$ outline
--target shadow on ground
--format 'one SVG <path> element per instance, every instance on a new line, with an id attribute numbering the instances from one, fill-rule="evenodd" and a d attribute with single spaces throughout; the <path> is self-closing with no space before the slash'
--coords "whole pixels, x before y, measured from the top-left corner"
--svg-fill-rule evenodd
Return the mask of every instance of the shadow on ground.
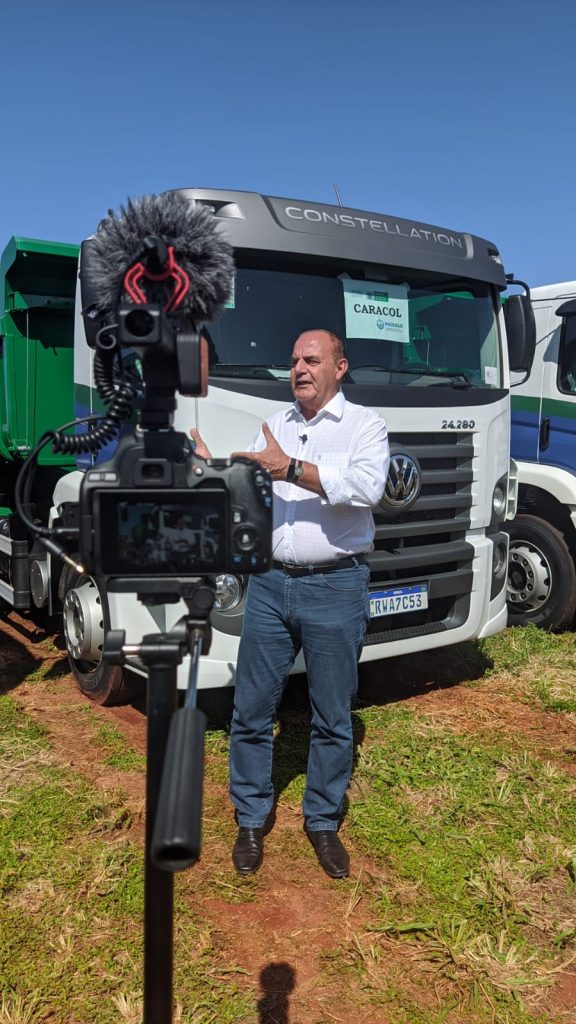
<path id="1" fill-rule="evenodd" d="M 289 997 L 296 985 L 296 973 L 293 967 L 285 962 L 271 962 L 260 972 L 260 982 L 263 993 L 257 1004 L 259 1015 L 258 1020 L 259 1024 L 289 1024 Z"/>
<path id="2" fill-rule="evenodd" d="M 60 677 L 68 671 L 68 662 L 66 656 L 56 645 L 53 626 L 47 627 L 41 619 L 37 622 L 25 619 L 16 613 L 2 616 L 2 628 L 0 670 L 0 693 L 6 694 L 20 685 L 33 674 L 41 672 L 43 679 L 48 680 Z"/>
<path id="3" fill-rule="evenodd" d="M 41 612 L 36 612 L 33 617 L 27 618 L 10 609 L 0 613 L 0 694 L 7 694 L 27 680 L 38 678 L 47 681 L 68 677 L 71 686 L 80 693 L 71 671 L 65 648 L 65 642 L 61 631 L 56 628 L 54 619 Z M 145 681 L 140 688 L 134 688 L 134 697 L 128 704 L 114 709 L 120 719 L 132 710 L 142 716 L 146 713 Z"/>
<path id="4" fill-rule="evenodd" d="M 429 692 L 434 689 L 444 689 L 483 677 L 494 664 L 485 653 L 480 642 L 469 641 L 451 647 L 388 659 L 365 663 L 360 666 L 358 702 L 359 706 L 380 705 L 395 702 Z"/>
<path id="5" fill-rule="evenodd" d="M 481 678 L 493 666 L 493 662 L 483 651 L 481 642 L 470 641 L 451 647 L 370 662 L 362 663 L 359 668 L 359 686 L 357 704 L 359 708 L 372 705 L 381 706 L 406 699 L 438 689 L 453 687 L 465 682 Z M 290 677 L 280 709 L 287 711 L 308 708 L 307 681 L 305 674 Z"/>
<path id="6" fill-rule="evenodd" d="M 485 654 L 480 643 L 467 642 L 450 648 L 362 664 L 359 673 L 359 689 L 357 707 L 381 706 L 406 699 L 438 689 L 448 688 L 483 676 L 493 663 Z M 311 718 L 306 675 L 301 674 L 290 677 L 278 711 L 278 726 L 274 744 L 273 777 L 276 799 L 290 784 L 293 779 L 306 774 Z M 354 767 L 365 736 L 365 727 L 360 715 L 353 713 L 354 753 Z"/>

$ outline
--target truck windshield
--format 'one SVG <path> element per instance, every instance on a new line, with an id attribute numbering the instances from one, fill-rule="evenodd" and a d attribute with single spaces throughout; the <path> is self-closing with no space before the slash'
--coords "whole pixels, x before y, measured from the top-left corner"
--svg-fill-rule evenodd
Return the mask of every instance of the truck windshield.
<path id="1" fill-rule="evenodd" d="M 321 327 L 337 333 L 346 341 L 350 383 L 403 386 L 455 386 L 485 388 L 502 386 L 499 338 L 494 305 L 488 286 L 464 281 L 445 283 L 414 281 L 404 278 L 393 284 L 352 278 L 347 274 L 331 276 L 285 271 L 239 268 L 236 275 L 234 295 L 219 321 L 207 328 L 210 351 L 210 376 L 216 378 L 288 379 L 292 346 L 302 331 Z"/>

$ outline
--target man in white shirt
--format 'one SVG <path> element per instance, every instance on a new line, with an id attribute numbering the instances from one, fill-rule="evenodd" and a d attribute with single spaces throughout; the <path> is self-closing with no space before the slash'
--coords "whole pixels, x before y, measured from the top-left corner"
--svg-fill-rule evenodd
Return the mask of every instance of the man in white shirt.
<path id="1" fill-rule="evenodd" d="M 274 483 L 273 570 L 250 578 L 238 657 L 230 754 L 230 795 L 236 811 L 239 830 L 231 858 L 240 874 L 256 872 L 262 862 L 265 827 L 273 808 L 272 763 L 273 725 L 287 677 L 300 648 L 304 652 L 312 711 L 311 738 L 303 806 L 306 832 L 324 871 L 335 879 L 349 876 L 349 857 L 337 834 L 352 766 L 353 750 L 351 710 L 357 691 L 357 666 L 369 617 L 367 553 L 373 548 L 374 524 L 371 510 L 381 499 L 388 471 L 389 453 L 385 422 L 375 411 L 346 401 L 339 387 L 348 367 L 341 338 L 324 329 L 301 333 L 293 349 L 290 381 L 296 401 L 293 406 L 270 417 L 249 451 L 232 453 L 255 460 L 272 475 Z M 210 454 L 196 431 L 191 431 L 201 457 Z"/>

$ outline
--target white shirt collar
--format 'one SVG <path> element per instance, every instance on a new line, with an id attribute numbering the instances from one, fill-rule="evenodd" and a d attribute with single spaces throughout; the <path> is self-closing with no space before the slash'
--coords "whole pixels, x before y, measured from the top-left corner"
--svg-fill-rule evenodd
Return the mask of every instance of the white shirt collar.
<path id="1" fill-rule="evenodd" d="M 345 398 L 342 391 L 340 389 L 328 403 L 319 410 L 312 419 L 306 422 L 313 423 L 325 416 L 329 416 L 336 420 L 341 420 L 344 412 Z M 290 410 L 294 417 L 300 419 L 304 419 L 298 399 L 296 400 Z"/>

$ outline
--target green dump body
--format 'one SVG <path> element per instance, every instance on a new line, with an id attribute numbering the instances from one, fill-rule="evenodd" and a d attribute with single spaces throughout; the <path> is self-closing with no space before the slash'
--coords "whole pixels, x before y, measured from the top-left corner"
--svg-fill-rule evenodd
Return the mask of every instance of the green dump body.
<path id="1" fill-rule="evenodd" d="M 74 306 L 79 250 L 77 245 L 13 237 L 4 250 L 0 264 L 0 516 L 13 510 L 12 491 L 16 472 L 46 430 L 56 428 L 74 418 L 73 348 L 74 326 Z M 74 457 L 55 455 L 48 445 L 40 454 L 38 466 L 50 471 L 64 470 L 74 465 Z"/>

